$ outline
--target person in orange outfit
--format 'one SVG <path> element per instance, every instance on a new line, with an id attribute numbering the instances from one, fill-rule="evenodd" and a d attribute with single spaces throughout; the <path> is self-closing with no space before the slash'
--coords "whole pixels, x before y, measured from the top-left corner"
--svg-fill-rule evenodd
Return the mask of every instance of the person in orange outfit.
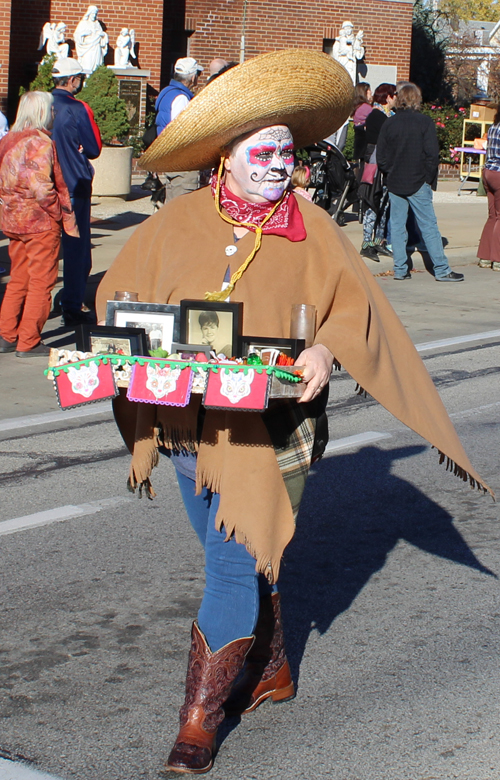
<path id="1" fill-rule="evenodd" d="M 48 356 L 50 348 L 41 342 L 41 332 L 51 309 L 51 292 L 57 280 L 62 224 L 67 233 L 77 237 L 78 232 L 68 190 L 63 179 L 55 148 L 49 133 L 53 117 L 52 109 L 53 99 L 50 93 L 33 91 L 24 94 L 21 98 L 15 123 L 10 133 L 0 141 L 0 196 L 3 202 L 1 229 L 10 240 L 11 277 L 6 290 L 0 312 L 0 352 L 15 352 L 18 357 Z"/>

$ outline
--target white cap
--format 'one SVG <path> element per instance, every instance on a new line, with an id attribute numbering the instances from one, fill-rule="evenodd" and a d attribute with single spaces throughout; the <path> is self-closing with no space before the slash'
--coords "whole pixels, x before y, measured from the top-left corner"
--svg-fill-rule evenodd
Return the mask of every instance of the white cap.
<path id="1" fill-rule="evenodd" d="M 55 61 L 52 71 L 52 75 L 56 78 L 75 76 L 84 74 L 83 68 L 77 60 L 73 58 L 63 58 Z"/>
<path id="2" fill-rule="evenodd" d="M 204 68 L 193 58 L 189 57 L 185 57 L 177 60 L 174 67 L 174 73 L 184 76 L 191 76 L 197 73 L 203 72 Z"/>

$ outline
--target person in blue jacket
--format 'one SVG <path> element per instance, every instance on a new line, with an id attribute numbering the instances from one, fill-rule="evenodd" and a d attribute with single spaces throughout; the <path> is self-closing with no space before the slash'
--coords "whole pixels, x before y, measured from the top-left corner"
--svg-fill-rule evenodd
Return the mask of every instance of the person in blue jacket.
<path id="1" fill-rule="evenodd" d="M 80 238 L 67 235 L 63 230 L 62 243 L 64 265 L 63 272 L 63 287 L 60 300 L 64 324 L 70 326 L 92 321 L 92 315 L 84 303 L 87 280 L 91 270 L 90 209 L 94 170 L 89 160 L 99 157 L 102 146 L 101 137 L 90 107 L 84 102 L 73 97 L 81 90 L 85 78 L 80 63 L 71 57 L 55 61 L 52 74 L 56 87 L 52 92 L 54 100 L 54 123 L 52 133 L 64 179 L 69 191 L 79 231 Z"/>
<path id="2" fill-rule="evenodd" d="M 164 128 L 185 108 L 194 96 L 192 89 L 196 86 L 199 75 L 204 70 L 194 58 L 186 57 L 177 60 L 174 67 L 174 74 L 168 86 L 161 90 L 155 103 L 157 136 L 161 133 Z M 197 190 L 199 186 L 199 171 L 182 171 L 180 172 L 166 172 L 166 192 L 165 203 L 176 196 Z"/>

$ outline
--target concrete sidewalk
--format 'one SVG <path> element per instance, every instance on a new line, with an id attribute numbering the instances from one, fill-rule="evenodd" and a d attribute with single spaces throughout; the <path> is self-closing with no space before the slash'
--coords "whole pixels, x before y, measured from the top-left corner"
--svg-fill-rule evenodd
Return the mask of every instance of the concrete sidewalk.
<path id="1" fill-rule="evenodd" d="M 443 182 L 435 195 L 435 207 L 441 232 L 449 241 L 446 251 L 451 266 L 465 273 L 465 282 L 458 284 L 438 284 L 425 269 L 422 256 L 418 253 L 413 254 L 414 272 L 411 282 L 395 284 L 391 275 L 392 260 L 382 257 L 380 264 L 366 259 L 367 267 L 376 277 L 404 324 L 414 342 L 419 342 L 498 329 L 498 305 L 500 301 L 500 273 L 478 268 L 476 254 L 479 239 L 487 214 L 486 198 L 476 197 L 475 191 L 465 190 L 457 197 L 458 182 Z M 138 225 L 154 212 L 149 193 L 144 193 L 136 183 L 129 201 L 112 198 L 94 198 L 92 208 L 93 271 L 89 281 L 87 302 L 92 305 L 98 284 L 120 249 Z M 58 409 L 53 387 L 44 377 L 45 362 L 43 358 L 19 359 L 12 353 L 0 356 L 0 419 L 50 412 Z M 74 344 L 74 331 L 60 325 L 60 315 L 53 313 L 44 330 L 44 341 L 51 346 L 68 347 Z M 362 228 L 355 215 L 347 213 L 348 223 L 342 230 L 359 250 L 362 240 Z M 9 267 L 7 250 L 8 241 L 4 238 L 0 243 L 0 266 Z M 54 296 L 62 286 L 62 265 Z M 4 276 L 0 281 L 3 289 L 8 278 Z"/>

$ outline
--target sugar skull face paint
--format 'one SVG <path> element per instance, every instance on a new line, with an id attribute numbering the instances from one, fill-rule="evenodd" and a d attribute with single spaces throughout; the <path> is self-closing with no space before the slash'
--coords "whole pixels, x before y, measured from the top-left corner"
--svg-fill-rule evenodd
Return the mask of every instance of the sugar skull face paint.
<path id="1" fill-rule="evenodd" d="M 236 143 L 225 162 L 226 183 L 230 191 L 239 197 L 250 202 L 278 201 L 287 187 L 294 168 L 293 139 L 289 128 L 283 125 L 275 125 L 258 131 Z"/>

